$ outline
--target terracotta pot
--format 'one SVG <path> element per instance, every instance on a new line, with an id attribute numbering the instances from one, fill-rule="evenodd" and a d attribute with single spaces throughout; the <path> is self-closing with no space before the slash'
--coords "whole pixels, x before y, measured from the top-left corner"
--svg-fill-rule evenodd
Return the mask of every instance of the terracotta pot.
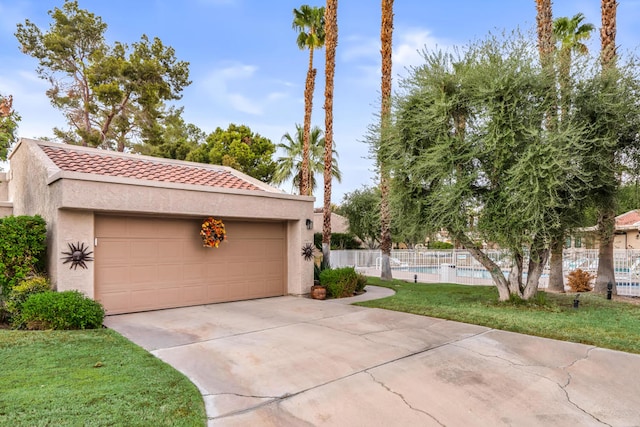
<path id="1" fill-rule="evenodd" d="M 311 293 L 310 291 L 311 298 L 315 299 L 324 300 L 326 297 L 326 288 L 322 286 L 316 285 L 315 285 L 311 287 Z"/>

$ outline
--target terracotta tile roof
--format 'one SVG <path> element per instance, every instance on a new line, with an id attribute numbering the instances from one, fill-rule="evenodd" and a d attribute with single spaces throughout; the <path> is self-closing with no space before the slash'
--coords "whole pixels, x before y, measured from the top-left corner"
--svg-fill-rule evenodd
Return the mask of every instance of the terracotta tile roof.
<path id="1" fill-rule="evenodd" d="M 615 222 L 616 226 L 632 225 L 640 221 L 640 213 L 636 210 L 632 210 L 616 217 Z"/>
<path id="2" fill-rule="evenodd" d="M 83 150 L 74 150 L 64 146 L 56 147 L 45 145 L 39 146 L 56 166 L 65 171 L 119 177 L 165 182 L 200 185 L 222 188 L 250 190 L 263 190 L 250 182 L 236 176 L 227 170 L 165 163 L 160 161 L 154 161 L 143 158 L 137 159 L 129 157 L 123 157 L 102 152 L 98 154 L 89 153 Z"/>

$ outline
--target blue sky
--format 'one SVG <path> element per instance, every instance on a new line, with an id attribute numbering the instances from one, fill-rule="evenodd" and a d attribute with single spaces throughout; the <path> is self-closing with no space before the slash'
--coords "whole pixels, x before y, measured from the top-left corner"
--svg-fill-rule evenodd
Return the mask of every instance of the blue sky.
<path id="1" fill-rule="evenodd" d="M 295 43 L 296 33 L 291 29 L 292 10 L 304 4 L 323 5 L 323 1 L 257 0 L 79 0 L 80 7 L 94 12 L 108 24 L 107 40 L 129 43 L 138 41 L 141 35 L 156 36 L 175 49 L 178 59 L 190 62 L 191 85 L 185 89 L 178 105 L 184 106 L 186 120 L 209 132 L 218 127 L 226 128 L 230 123 L 247 124 L 253 131 L 278 143 L 285 132 L 295 132 L 295 124 L 303 121 L 303 92 L 309 52 L 299 50 Z M 380 65 L 380 0 L 340 0 L 338 8 L 339 39 L 337 51 L 334 100 L 334 139 L 343 176 L 342 183 L 334 182 L 332 202 L 340 203 L 345 193 L 376 182 L 373 164 L 368 157 L 368 146 L 363 141 L 379 107 Z M 424 48 L 447 48 L 484 37 L 489 31 L 517 28 L 531 30 L 535 23 L 535 0 L 453 0 L 445 2 L 418 0 L 396 0 L 394 7 L 394 85 L 409 67 L 422 63 L 418 51 Z M 15 37 L 16 24 L 29 19 L 45 31 L 50 24 L 48 11 L 63 4 L 63 0 L 0 0 L 0 93 L 14 96 L 14 107 L 22 117 L 18 134 L 23 137 L 49 136 L 54 126 L 65 127 L 64 119 L 50 104 L 45 94 L 49 84 L 35 76 L 36 61 L 20 52 Z M 640 0 L 620 0 L 618 10 L 618 45 L 624 50 L 635 50 L 640 44 Z M 581 11 L 600 31 L 600 0 L 555 0 L 554 17 L 571 16 Z M 312 123 L 324 126 L 324 49 L 315 54 L 315 64 L 318 69 Z M 599 31 L 592 38 L 592 51 L 598 51 Z M 316 189 L 317 207 L 322 204 L 322 187 Z M 284 191 L 291 191 L 291 185 L 283 185 Z"/>

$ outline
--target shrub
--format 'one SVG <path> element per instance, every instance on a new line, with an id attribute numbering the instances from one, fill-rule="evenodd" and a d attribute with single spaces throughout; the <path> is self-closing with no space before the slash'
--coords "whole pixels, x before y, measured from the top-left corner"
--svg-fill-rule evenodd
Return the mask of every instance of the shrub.
<path id="1" fill-rule="evenodd" d="M 323 270 L 320 274 L 320 283 L 327 288 L 327 296 L 331 298 L 337 298 L 348 297 L 353 295 L 357 286 L 358 280 L 358 276 L 353 267 L 343 267 L 345 268 L 329 269 Z"/>
<path id="2" fill-rule="evenodd" d="M 367 284 L 368 279 L 365 275 L 358 273 L 357 276 L 357 280 L 356 284 L 355 293 L 362 293 Z"/>
<path id="3" fill-rule="evenodd" d="M 325 264 L 321 262 L 318 264 L 319 263 L 314 263 L 314 282 L 316 281 L 320 281 L 320 276 L 322 272 L 323 271 L 327 269 L 328 268 L 324 265 Z"/>
<path id="4" fill-rule="evenodd" d="M 46 245 L 46 223 L 41 217 L 37 216 L 11 216 L 0 219 L 0 282 L 1 294 L 6 297 L 10 294 L 13 287 L 21 281 L 38 270 L 43 270 Z"/>
<path id="5" fill-rule="evenodd" d="M 89 298 L 78 291 L 70 291 L 58 292 L 51 291 L 32 295 L 23 303 L 19 318 L 20 326 L 29 329 L 92 329 L 101 327 L 104 317 L 104 309 L 100 303 Z"/>
<path id="6" fill-rule="evenodd" d="M 331 241 L 330 243 L 331 249 L 337 250 L 341 250 L 360 249 L 361 245 L 354 235 L 349 233 L 331 233 Z M 322 250 L 322 233 L 314 233 L 314 243 L 317 248 Z"/>
<path id="7" fill-rule="evenodd" d="M 431 242 L 431 240 L 428 245 L 429 250 L 430 249 L 453 249 L 453 244 L 447 242 L 435 241 Z"/>
<path id="8" fill-rule="evenodd" d="M 44 276 L 37 275 L 23 280 L 13 288 L 6 301 L 6 309 L 10 316 L 18 316 L 25 301 L 32 295 L 39 293 L 46 292 L 51 290 L 50 281 Z"/>
<path id="9" fill-rule="evenodd" d="M 568 274 L 568 285 L 571 289 L 572 292 L 588 292 L 592 290 L 591 285 L 591 281 L 596 277 L 588 272 L 581 269 L 576 269 Z"/>

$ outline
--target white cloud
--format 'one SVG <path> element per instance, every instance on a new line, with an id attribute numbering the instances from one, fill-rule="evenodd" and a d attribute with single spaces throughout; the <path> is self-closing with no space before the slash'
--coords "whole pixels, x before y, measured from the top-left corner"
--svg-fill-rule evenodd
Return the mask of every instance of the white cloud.
<path id="1" fill-rule="evenodd" d="M 406 75 L 406 70 L 411 67 L 419 65 L 423 63 L 422 51 L 439 48 L 447 50 L 452 46 L 447 40 L 436 38 L 429 29 L 422 28 L 402 28 L 394 31 L 393 62 L 393 77 Z M 345 46 L 340 58 L 346 62 L 360 62 L 355 67 L 359 73 L 352 79 L 362 85 L 380 85 L 380 42 L 378 38 L 357 36 L 350 36 L 345 39 Z"/>
<path id="2" fill-rule="evenodd" d="M 397 34 L 397 40 L 394 44 L 393 57 L 393 65 L 397 70 L 404 69 L 408 67 L 420 65 L 423 61 L 421 53 L 425 49 L 430 50 L 438 48 L 445 48 L 447 44 L 433 36 L 430 30 L 415 28 L 411 28 L 406 30 L 402 31 Z"/>
<path id="3" fill-rule="evenodd" d="M 264 112 L 262 107 L 255 101 L 253 101 L 246 97 L 241 94 L 235 93 L 229 93 L 227 97 L 232 107 L 241 112 L 254 115 L 262 115 Z"/>
<path id="4" fill-rule="evenodd" d="M 264 75 L 257 66 L 235 62 L 230 62 L 217 69 L 210 71 L 206 77 L 198 80 L 202 88 L 219 107 L 223 107 L 254 116 L 263 116 L 268 111 L 274 109 L 275 105 L 291 98 L 290 89 L 296 86 L 289 82 L 281 79 L 273 79 Z"/>
<path id="5" fill-rule="evenodd" d="M 380 44 L 379 39 L 373 38 L 368 38 L 360 36 L 350 36 L 345 38 L 345 47 L 340 54 L 342 59 L 348 62 L 361 59 L 366 59 L 375 60 L 380 58 Z"/>

